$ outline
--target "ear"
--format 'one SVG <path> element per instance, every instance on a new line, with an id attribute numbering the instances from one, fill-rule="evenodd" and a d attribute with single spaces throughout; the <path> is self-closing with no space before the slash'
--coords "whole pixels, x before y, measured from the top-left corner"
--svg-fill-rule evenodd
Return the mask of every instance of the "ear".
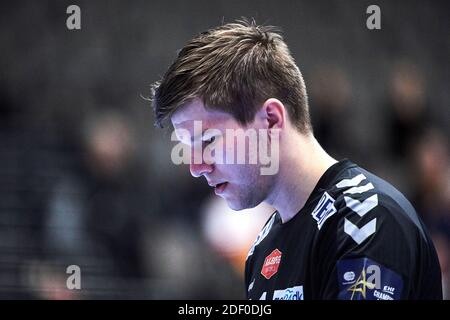
<path id="1" fill-rule="evenodd" d="M 286 109 L 282 102 L 275 98 L 271 98 L 266 100 L 263 105 L 261 109 L 261 115 L 264 119 L 267 125 L 268 129 L 284 129 L 286 122 Z"/>

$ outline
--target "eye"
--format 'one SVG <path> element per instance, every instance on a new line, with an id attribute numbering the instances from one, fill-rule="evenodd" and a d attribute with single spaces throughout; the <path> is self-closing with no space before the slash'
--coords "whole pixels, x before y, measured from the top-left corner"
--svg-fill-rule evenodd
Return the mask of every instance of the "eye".
<path id="1" fill-rule="evenodd" d="M 214 136 L 210 137 L 209 139 L 205 140 L 204 139 L 204 143 L 208 145 L 209 144 L 213 143 L 214 142 L 216 137 Z"/>

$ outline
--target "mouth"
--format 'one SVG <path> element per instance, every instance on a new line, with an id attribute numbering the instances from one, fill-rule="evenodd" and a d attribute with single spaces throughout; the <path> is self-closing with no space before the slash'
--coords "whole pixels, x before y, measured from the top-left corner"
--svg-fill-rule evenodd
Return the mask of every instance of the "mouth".
<path id="1" fill-rule="evenodd" d="M 223 193 L 228 184 L 227 182 L 223 182 L 225 183 L 220 183 L 216 185 L 215 184 L 214 190 L 216 195 L 220 195 L 219 194 Z"/>

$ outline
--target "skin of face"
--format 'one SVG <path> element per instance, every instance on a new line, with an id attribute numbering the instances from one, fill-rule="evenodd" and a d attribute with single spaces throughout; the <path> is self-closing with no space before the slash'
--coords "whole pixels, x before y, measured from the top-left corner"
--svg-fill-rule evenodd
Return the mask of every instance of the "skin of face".
<path id="1" fill-rule="evenodd" d="M 215 192 L 225 199 L 232 210 L 239 210 L 253 208 L 268 198 L 272 188 L 276 184 L 277 175 L 261 175 L 259 157 L 256 164 L 249 163 L 249 153 L 258 152 L 258 148 L 250 148 L 247 142 L 246 147 L 246 160 L 244 164 L 235 163 L 231 164 L 225 162 L 221 163 L 208 161 L 203 157 L 202 163 L 194 163 L 194 155 L 204 151 L 205 147 L 213 148 L 215 144 L 223 145 L 223 158 L 225 159 L 228 153 L 235 151 L 234 159 L 236 159 L 237 143 L 237 138 L 227 139 L 227 129 L 240 129 L 244 130 L 255 129 L 257 133 L 262 132 L 258 129 L 266 129 L 266 135 L 269 124 L 266 118 L 259 113 L 255 117 L 254 121 L 246 126 L 241 125 L 231 114 L 224 112 L 207 108 L 200 99 L 194 99 L 187 103 L 172 115 L 171 120 L 179 141 L 190 146 L 191 152 L 190 171 L 193 177 L 204 177 L 209 185 L 213 187 L 218 184 L 225 183 L 225 188 L 220 188 Z M 194 137 L 194 127 L 196 121 L 201 121 L 202 131 L 204 132 L 208 129 L 217 129 L 222 134 L 213 136 L 201 134 L 201 137 Z M 177 134 L 186 129 L 192 138 L 202 144 L 202 148 L 194 148 L 194 142 L 187 137 Z"/>

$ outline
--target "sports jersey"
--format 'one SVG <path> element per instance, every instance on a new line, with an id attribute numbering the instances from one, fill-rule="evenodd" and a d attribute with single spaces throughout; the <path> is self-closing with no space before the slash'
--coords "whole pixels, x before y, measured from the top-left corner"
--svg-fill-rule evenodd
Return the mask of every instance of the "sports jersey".
<path id="1" fill-rule="evenodd" d="M 301 210 L 289 221 L 283 223 L 277 211 L 271 216 L 257 237 L 247 256 L 245 278 L 248 299 L 299 300 L 307 299 L 382 300 L 415 299 L 442 299 L 441 271 L 435 249 L 426 229 L 411 204 L 400 192 L 387 182 L 346 159 L 332 165 L 321 177 Z"/>

